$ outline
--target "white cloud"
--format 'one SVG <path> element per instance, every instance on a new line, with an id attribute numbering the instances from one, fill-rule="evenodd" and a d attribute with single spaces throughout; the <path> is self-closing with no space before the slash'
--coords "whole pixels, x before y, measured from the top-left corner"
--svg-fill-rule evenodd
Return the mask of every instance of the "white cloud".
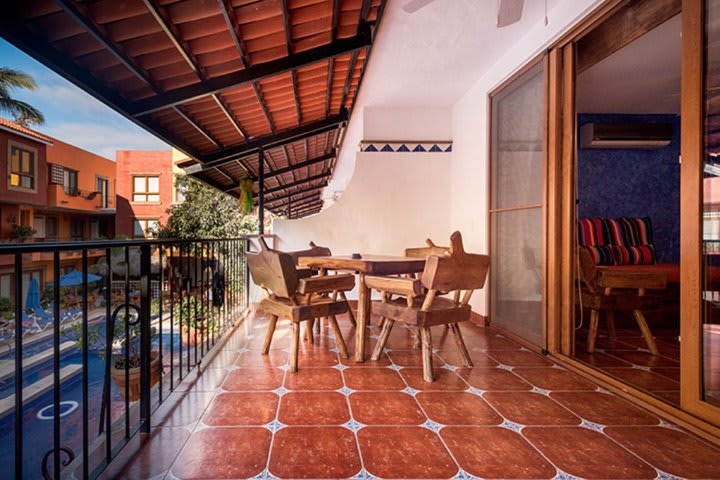
<path id="1" fill-rule="evenodd" d="M 99 124 L 88 122 L 66 122 L 48 126 L 43 132 L 62 141 L 79 147 L 115 161 L 115 150 L 170 150 L 170 146 L 134 125 L 128 122 L 124 125 Z"/>

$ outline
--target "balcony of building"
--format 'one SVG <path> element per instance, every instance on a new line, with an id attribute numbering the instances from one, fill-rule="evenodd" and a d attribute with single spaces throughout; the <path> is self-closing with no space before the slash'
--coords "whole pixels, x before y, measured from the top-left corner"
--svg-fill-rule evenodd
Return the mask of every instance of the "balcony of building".
<path id="1" fill-rule="evenodd" d="M 75 187 L 71 187 L 61 184 L 49 184 L 47 188 L 47 207 L 50 209 L 57 209 L 94 214 L 111 214 L 115 213 L 114 199 L 107 195 L 103 195 L 100 191 L 81 190 Z"/>

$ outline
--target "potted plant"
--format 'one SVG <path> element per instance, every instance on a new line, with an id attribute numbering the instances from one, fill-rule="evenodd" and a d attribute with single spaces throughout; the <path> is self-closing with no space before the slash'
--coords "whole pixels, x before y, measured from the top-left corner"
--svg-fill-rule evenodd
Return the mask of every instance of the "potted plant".
<path id="1" fill-rule="evenodd" d="M 181 338 L 184 346 L 194 346 L 203 342 L 206 335 L 217 331 L 218 324 L 216 319 L 209 315 L 211 306 L 202 306 L 197 300 L 195 296 L 188 295 L 181 298 L 179 302 L 175 304 L 174 311 L 174 320 L 181 328 Z"/>
<path id="2" fill-rule="evenodd" d="M 120 310 L 115 321 L 112 346 L 107 349 L 106 340 L 105 325 L 100 322 L 88 326 L 88 348 L 93 351 L 105 361 L 107 353 L 111 351 L 111 375 L 123 398 L 125 397 L 126 376 L 128 380 L 128 397 L 130 401 L 140 400 L 141 358 L 140 346 L 141 330 L 140 322 L 136 322 L 137 316 L 131 309 L 129 317 L 126 336 L 124 310 Z M 151 388 L 160 381 L 162 374 L 162 359 L 159 350 L 151 350 L 150 384 Z M 77 338 L 76 345 L 82 348 L 82 322 L 79 322 L 68 328 L 73 336 Z M 157 328 L 151 327 L 151 339 L 157 336 Z M 127 353 L 127 370 L 126 367 L 126 351 Z"/>
<path id="3" fill-rule="evenodd" d="M 25 241 L 25 239 L 33 237 L 37 232 L 34 228 L 30 226 L 20 225 L 14 225 L 12 231 L 12 238 L 21 243 Z"/>

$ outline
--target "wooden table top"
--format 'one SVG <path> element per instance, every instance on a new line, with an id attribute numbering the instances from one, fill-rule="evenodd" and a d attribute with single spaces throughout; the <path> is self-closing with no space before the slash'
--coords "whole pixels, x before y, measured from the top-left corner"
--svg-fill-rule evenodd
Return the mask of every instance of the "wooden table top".
<path id="1" fill-rule="evenodd" d="M 416 258 L 400 256 L 392 256 L 363 254 L 361 258 L 355 259 L 350 256 L 300 257 L 298 260 L 299 265 L 314 268 L 325 268 L 331 270 L 347 270 L 374 275 L 386 275 L 422 272 L 425 266 L 425 258 Z"/>

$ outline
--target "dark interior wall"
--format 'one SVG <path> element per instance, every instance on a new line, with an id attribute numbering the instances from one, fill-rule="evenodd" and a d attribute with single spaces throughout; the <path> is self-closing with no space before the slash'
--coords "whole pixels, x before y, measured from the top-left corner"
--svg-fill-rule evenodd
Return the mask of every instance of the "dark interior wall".
<path id="1" fill-rule="evenodd" d="M 671 115 L 579 114 L 578 127 L 591 122 L 624 122 L 673 123 L 673 136 L 671 144 L 666 147 L 658 149 L 578 149 L 578 218 L 600 217 L 605 218 L 648 216 L 652 219 L 655 244 L 659 263 L 678 263 L 680 239 L 680 116 Z"/>

